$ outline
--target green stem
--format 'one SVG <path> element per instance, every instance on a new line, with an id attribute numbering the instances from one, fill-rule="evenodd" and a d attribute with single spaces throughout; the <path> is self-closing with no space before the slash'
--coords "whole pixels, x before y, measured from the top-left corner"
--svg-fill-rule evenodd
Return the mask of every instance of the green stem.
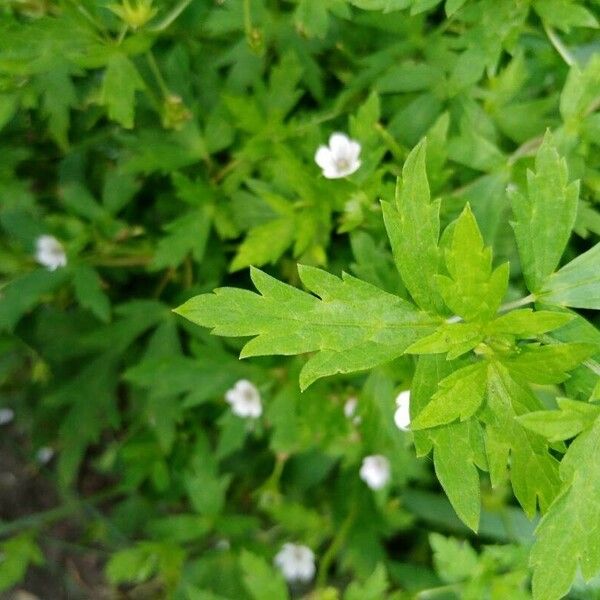
<path id="1" fill-rule="evenodd" d="M 8 536 L 22 531 L 28 528 L 39 528 L 45 526 L 62 519 L 90 505 L 94 505 L 98 503 L 122 494 L 125 491 L 121 488 L 115 488 L 88 497 L 84 499 L 72 500 L 59 507 L 26 516 L 10 522 L 0 524 L 0 537 Z"/>
<path id="2" fill-rule="evenodd" d="M 357 502 L 352 502 L 350 511 L 341 526 L 338 530 L 324 554 L 320 562 L 319 571 L 316 584 L 318 588 L 323 588 L 326 584 L 328 572 L 336 556 L 345 540 L 348 533 L 357 515 Z"/>
<path id="3" fill-rule="evenodd" d="M 168 28 L 181 14 L 187 7 L 191 4 L 192 0 L 181 0 L 162 21 L 158 24 L 150 29 L 151 31 L 156 32 L 160 32 Z"/>
<path id="4" fill-rule="evenodd" d="M 382 124 L 378 122 L 374 126 L 377 131 L 382 138 L 384 142 L 387 147 L 392 153 L 397 161 L 402 162 L 406 159 L 408 153 L 407 149 L 403 148 L 394 138 L 383 126 Z"/>
<path id="5" fill-rule="evenodd" d="M 167 98 L 171 93 L 160 71 L 153 54 L 151 49 L 146 54 L 146 59 L 164 98 Z"/>

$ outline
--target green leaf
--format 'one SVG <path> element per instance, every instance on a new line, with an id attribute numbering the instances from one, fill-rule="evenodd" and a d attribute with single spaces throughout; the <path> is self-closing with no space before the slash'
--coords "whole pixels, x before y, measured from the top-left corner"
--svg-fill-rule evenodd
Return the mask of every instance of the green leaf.
<path id="1" fill-rule="evenodd" d="M 243 550 L 240 559 L 240 563 L 243 573 L 243 580 L 246 588 L 254 600 L 285 600 L 289 597 L 286 584 L 281 574 L 273 568 L 262 558 L 246 550 Z"/>
<path id="2" fill-rule="evenodd" d="M 576 368 L 584 360 L 594 354 L 595 346 L 585 343 L 559 343 L 543 346 L 530 345 L 523 347 L 517 355 L 504 358 L 502 362 L 509 370 L 513 374 L 529 382 L 539 384 L 554 384 L 564 382 L 568 377 L 568 372 Z"/>
<path id="3" fill-rule="evenodd" d="M 81 306 L 87 308 L 99 319 L 104 322 L 110 321 L 110 302 L 107 296 L 102 289 L 102 282 L 97 272 L 87 265 L 77 265 L 73 272 L 73 284 L 76 296 Z"/>
<path id="4" fill-rule="evenodd" d="M 462 7 L 468 0 L 446 0 L 445 7 L 446 16 L 450 17 Z"/>
<path id="5" fill-rule="evenodd" d="M 70 110 L 75 104 L 77 100 L 76 92 L 70 74 L 68 65 L 58 61 L 52 69 L 38 75 L 40 88 L 43 92 L 43 111 L 48 119 L 48 127 L 52 136 L 63 150 L 68 147 L 68 131 L 70 119 Z"/>
<path id="6" fill-rule="evenodd" d="M 570 236 L 576 218 L 579 189 L 579 182 L 568 183 L 568 173 L 566 161 L 560 157 L 550 134 L 547 133 L 541 146 L 537 153 L 535 162 L 536 172 L 527 172 L 527 193 L 514 192 L 510 193 L 515 220 L 513 224 L 524 277 L 529 290 L 535 293 L 541 290 L 546 280 L 556 269 Z"/>
<path id="7" fill-rule="evenodd" d="M 491 334 L 509 334 L 524 338 L 534 337 L 561 327 L 565 325 L 574 319 L 575 315 L 565 312 L 543 311 L 545 310 L 535 312 L 531 309 L 519 309 L 510 312 L 497 318 L 485 326 L 486 333 Z"/>
<path id="8" fill-rule="evenodd" d="M 467 205 L 458 219 L 454 222 L 449 245 L 445 252 L 445 261 L 450 276 L 440 275 L 434 276 L 446 306 L 466 320 L 488 320 L 495 315 L 507 289 L 509 272 L 508 263 L 503 264 L 492 272 L 492 250 L 484 246 L 482 237 L 470 207 Z"/>
<path id="9" fill-rule="evenodd" d="M 460 540 L 450 537 L 446 537 L 436 533 L 429 534 L 429 541 L 434 553 L 433 558 L 436 570 L 445 582 L 454 583 L 466 580 L 471 578 L 478 567 L 478 558 L 477 553 L 466 540 Z"/>
<path id="10" fill-rule="evenodd" d="M 401 355 L 408 346 L 421 336 L 430 333 L 433 323 L 430 317 L 415 309 L 410 303 L 346 274 L 341 279 L 313 267 L 299 266 L 300 279 L 317 297 L 280 282 L 258 269 L 251 269 L 251 277 L 261 295 L 245 290 L 230 288 L 221 288 L 212 293 L 193 298 L 174 311 L 195 323 L 212 328 L 214 334 L 228 336 L 257 336 L 243 347 L 241 357 L 275 354 L 291 355 L 317 351 L 307 362 L 300 374 L 300 385 L 303 390 L 318 378 L 331 374 L 358 371 L 388 362 Z"/>
<path id="11" fill-rule="evenodd" d="M 600 572 L 600 539 L 597 528 L 600 521 L 600 469 L 598 463 L 598 450 L 600 446 L 600 419 L 596 419 L 594 426 L 579 435 L 570 446 L 560 465 L 560 476 L 563 482 L 563 492 L 554 502 L 536 530 L 536 540 L 532 549 L 530 563 L 533 569 L 533 594 L 535 600 L 558 600 L 567 594 L 579 569 L 585 580 L 589 580 Z"/>
<path id="12" fill-rule="evenodd" d="M 571 27 L 585 27 L 598 28 L 598 22 L 594 15 L 584 7 L 577 3 L 570 0 L 535 0 L 533 4 L 534 8 L 541 18 L 548 23 L 569 32 Z"/>
<path id="13" fill-rule="evenodd" d="M 15 279 L 2 289 L 2 295 L 0 299 L 0 329 L 12 330 L 23 315 L 32 308 L 43 296 L 52 292 L 66 281 L 68 271 L 62 267 L 54 271 L 49 271 L 40 268 L 25 274 Z"/>
<path id="14" fill-rule="evenodd" d="M 384 565 L 379 564 L 374 571 L 364 583 L 360 584 L 355 581 L 348 586 L 343 596 L 344 600 L 379 600 L 386 597 L 386 592 L 388 588 L 388 581 L 386 571 Z"/>
<path id="15" fill-rule="evenodd" d="M 189 212 L 164 226 L 167 233 L 158 243 L 151 265 L 153 269 L 162 269 L 166 267 L 175 267 L 182 263 L 190 253 L 197 262 L 201 262 L 204 256 L 212 219 L 212 213 L 206 205 Z"/>
<path id="16" fill-rule="evenodd" d="M 119 584 L 125 582 L 129 582 L 140 583 L 148 580 L 157 569 L 158 557 L 151 549 L 148 545 L 141 543 L 133 547 L 117 551 L 110 558 L 106 566 L 106 575 L 109 581 L 113 584 Z"/>
<path id="17" fill-rule="evenodd" d="M 451 360 L 456 358 L 476 347 L 482 341 L 484 336 L 480 323 L 444 323 L 432 334 L 419 340 L 407 348 L 406 353 L 415 354 L 448 353 L 447 358 Z"/>
<path id="18" fill-rule="evenodd" d="M 533 519 L 538 503 L 542 512 L 546 512 L 559 490 L 558 463 L 548 452 L 548 445 L 543 438 L 524 428 L 515 417 L 535 408 L 539 408 L 538 402 L 531 392 L 514 381 L 506 369 L 495 362 L 490 368 L 488 376 L 488 391 L 486 409 L 481 416 L 486 425 L 486 448 L 491 482 L 494 487 L 501 485 L 509 474 L 514 494 L 528 516 Z M 506 469 L 510 461 L 510 472 Z"/>
<path id="19" fill-rule="evenodd" d="M 424 456 L 432 449 L 436 474 L 452 506 L 461 520 L 474 531 L 478 529 L 480 510 L 480 484 L 477 466 L 484 467 L 485 463 L 482 434 L 479 424 L 473 420 L 451 424 L 413 433 L 418 456 Z M 419 357 L 411 390 L 410 410 L 412 419 L 415 420 L 437 390 L 439 382 L 456 370 L 456 365 L 438 355 Z"/>
<path id="20" fill-rule="evenodd" d="M 297 29 L 303 34 L 309 37 L 313 37 L 322 38 L 326 35 L 329 24 L 329 20 L 326 2 L 315 2 L 311 0 L 300 0 L 295 12 L 295 21 Z"/>
<path id="21" fill-rule="evenodd" d="M 459 518 L 471 529 L 476 532 L 479 525 L 480 509 L 480 485 L 479 476 L 476 465 L 481 465 L 478 446 L 481 442 L 482 434 L 478 423 L 471 420 L 465 422 L 447 425 L 435 430 L 432 435 L 434 466 L 437 477 Z"/>
<path id="22" fill-rule="evenodd" d="M 39 565 L 43 564 L 44 558 L 40 549 L 29 533 L 25 533 L 3 541 L 0 545 L 0 550 L 2 554 L 2 561 L 0 561 L 0 591 L 4 591 L 9 589 L 20 582 L 24 577 L 30 564 Z"/>
<path id="23" fill-rule="evenodd" d="M 483 400 L 486 389 L 487 377 L 487 362 L 479 362 L 459 369 L 439 382 L 438 391 L 432 396 L 431 400 L 411 423 L 411 429 L 415 430 L 447 424 L 459 418 L 464 421 L 471 417 L 479 408 Z"/>
<path id="24" fill-rule="evenodd" d="M 600 413 L 600 406 L 578 401 L 571 400 L 567 398 L 557 398 L 559 410 L 547 411 L 536 411 L 519 416 L 519 422 L 529 429 L 543 436 L 551 442 L 567 440 L 574 437 L 592 425 Z"/>
<path id="25" fill-rule="evenodd" d="M 261 266 L 267 263 L 273 263 L 277 261 L 292 243 L 296 232 L 296 225 L 292 214 L 272 220 L 251 229 L 248 235 L 240 245 L 230 267 L 232 272 L 251 266 Z"/>
<path id="26" fill-rule="evenodd" d="M 578 125 L 587 116 L 594 105 L 594 101 L 598 98 L 598 89 L 600 89 L 600 56 L 594 53 L 582 70 L 577 64 L 572 66 L 562 91 L 560 99 L 560 110 L 563 120 L 568 123 Z"/>
<path id="27" fill-rule="evenodd" d="M 433 278 L 438 272 L 440 257 L 438 242 L 440 228 L 439 215 L 439 201 L 431 202 L 425 163 L 426 142 L 423 141 L 412 150 L 403 167 L 402 183 L 397 185 L 395 205 L 386 202 L 382 203 L 385 224 L 397 267 L 408 290 L 417 304 L 426 311 L 441 312 L 443 308 Z"/>
<path id="28" fill-rule="evenodd" d="M 600 310 L 600 270 L 598 266 L 600 262 L 600 242 L 593 247 L 570 262 L 547 280 L 537 295 L 541 301 L 559 306 L 567 306 L 579 308 Z"/>
<path id="29" fill-rule="evenodd" d="M 134 123 L 135 91 L 144 89 L 145 85 L 133 63 L 126 55 L 114 52 L 109 61 L 104 75 L 101 92 L 101 103 L 107 107 L 108 117 L 128 129 L 132 128 Z"/>

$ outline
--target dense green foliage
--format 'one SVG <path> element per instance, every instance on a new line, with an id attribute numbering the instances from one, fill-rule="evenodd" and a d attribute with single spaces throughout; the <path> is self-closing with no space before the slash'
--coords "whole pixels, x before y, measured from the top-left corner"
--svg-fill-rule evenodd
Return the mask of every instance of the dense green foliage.
<path id="1" fill-rule="evenodd" d="M 2 452 L 47 487 L 51 505 L 32 497 L 21 506 L 0 502 L 0 591 L 35 586 L 31 573 L 57 580 L 54 597 L 83 598 L 121 588 L 135 597 L 192 600 L 480 598 L 550 600 L 600 597 L 600 335 L 596 310 L 600 309 L 600 4 L 595 0 L 125 0 L 10 0 L 0 8 L 0 349 Z M 99 573 L 78 574 L 71 561 L 100 554 Z"/>

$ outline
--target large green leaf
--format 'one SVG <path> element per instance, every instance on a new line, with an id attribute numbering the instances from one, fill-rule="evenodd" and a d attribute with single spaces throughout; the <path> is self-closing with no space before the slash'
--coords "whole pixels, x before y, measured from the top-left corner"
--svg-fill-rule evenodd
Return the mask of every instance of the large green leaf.
<path id="1" fill-rule="evenodd" d="M 303 389 L 320 377 L 366 369 L 389 361 L 401 355 L 410 344 L 432 331 L 434 324 L 431 318 L 404 300 L 346 274 L 339 278 L 313 267 L 299 266 L 300 279 L 317 297 L 280 282 L 258 269 L 251 269 L 251 277 L 261 295 L 243 289 L 225 288 L 193 298 L 177 309 L 177 313 L 200 325 L 213 328 L 213 333 L 225 336 L 257 336 L 246 344 L 241 353 L 242 357 L 276 354 L 290 355 L 317 352 L 308 360 L 300 375 L 300 384 Z"/>
<path id="2" fill-rule="evenodd" d="M 479 423 L 473 419 L 462 422 L 448 424 L 421 431 L 414 431 L 414 437 L 417 454 L 423 456 L 433 449 L 433 460 L 436 474 L 452 506 L 462 521 L 474 531 L 478 529 L 480 513 L 480 481 L 477 467 L 485 468 L 485 459 L 482 432 Z M 457 361 L 447 361 L 441 355 L 420 356 L 418 361 L 411 393 L 411 416 L 416 420 L 438 388 L 438 383 L 448 378 L 457 367 Z"/>
<path id="3" fill-rule="evenodd" d="M 517 420 L 518 415 L 539 407 L 538 401 L 528 389 L 518 384 L 504 367 L 494 362 L 490 367 L 488 375 L 488 400 L 482 418 L 486 424 L 486 449 L 491 480 L 494 487 L 500 484 L 509 474 L 515 496 L 528 516 L 532 518 L 535 514 L 538 503 L 542 512 L 546 510 L 554 499 L 559 490 L 558 463 L 549 453 L 547 442 L 540 436 L 524 428 Z M 510 461 L 510 470 L 506 469 Z"/>
<path id="4" fill-rule="evenodd" d="M 531 565 L 533 569 L 533 592 L 535 600 L 557 600 L 567 593 L 579 569 L 587 581 L 600 572 L 600 537 L 597 532 L 600 521 L 600 467 L 598 460 L 600 449 L 600 419 L 596 419 L 593 426 L 579 435 L 569 448 L 560 466 L 560 476 L 564 483 L 563 492 L 552 505 L 536 530 L 536 541 L 531 552 Z"/>

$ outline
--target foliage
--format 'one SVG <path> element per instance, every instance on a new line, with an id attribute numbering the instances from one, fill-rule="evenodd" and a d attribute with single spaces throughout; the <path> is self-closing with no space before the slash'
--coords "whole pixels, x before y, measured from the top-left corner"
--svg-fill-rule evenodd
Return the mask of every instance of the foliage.
<path id="1" fill-rule="evenodd" d="M 103 585 L 146 597 L 197 599 L 397 599 L 443 594 L 459 598 L 591 598 L 597 596 L 600 559 L 597 452 L 600 422 L 600 274 L 600 67 L 598 3 L 593 0 L 272 0 L 178 1 L 10 0 L 0 8 L 0 279 L 0 388 L 2 406 L 15 409 L 15 422 L 1 425 L 5 453 L 27 462 L 22 471 L 52 481 L 52 502 L 2 508 L 0 590 L 35 585 L 30 573 L 61 574 L 66 590 L 78 585 L 68 558 L 56 559 L 52 540 L 85 553 L 103 552 Z M 360 164 L 348 177 L 323 177 L 313 157 L 333 132 L 343 132 L 361 145 Z M 274 557 L 286 542 L 307 546 L 316 558 L 316 579 L 286 581 Z M 369 455 L 389 461 L 389 481 L 380 490 L 369 489 L 360 466 Z M 410 389 L 410 432 L 396 428 L 394 398 Z M 36 242 L 46 234 L 57 239 L 54 258 Z M 51 446 L 57 457 L 35 465 L 37 450 Z M 255 419 L 234 406 L 247 400 L 261 415 Z M 52 524 L 68 521 L 70 534 Z"/>

